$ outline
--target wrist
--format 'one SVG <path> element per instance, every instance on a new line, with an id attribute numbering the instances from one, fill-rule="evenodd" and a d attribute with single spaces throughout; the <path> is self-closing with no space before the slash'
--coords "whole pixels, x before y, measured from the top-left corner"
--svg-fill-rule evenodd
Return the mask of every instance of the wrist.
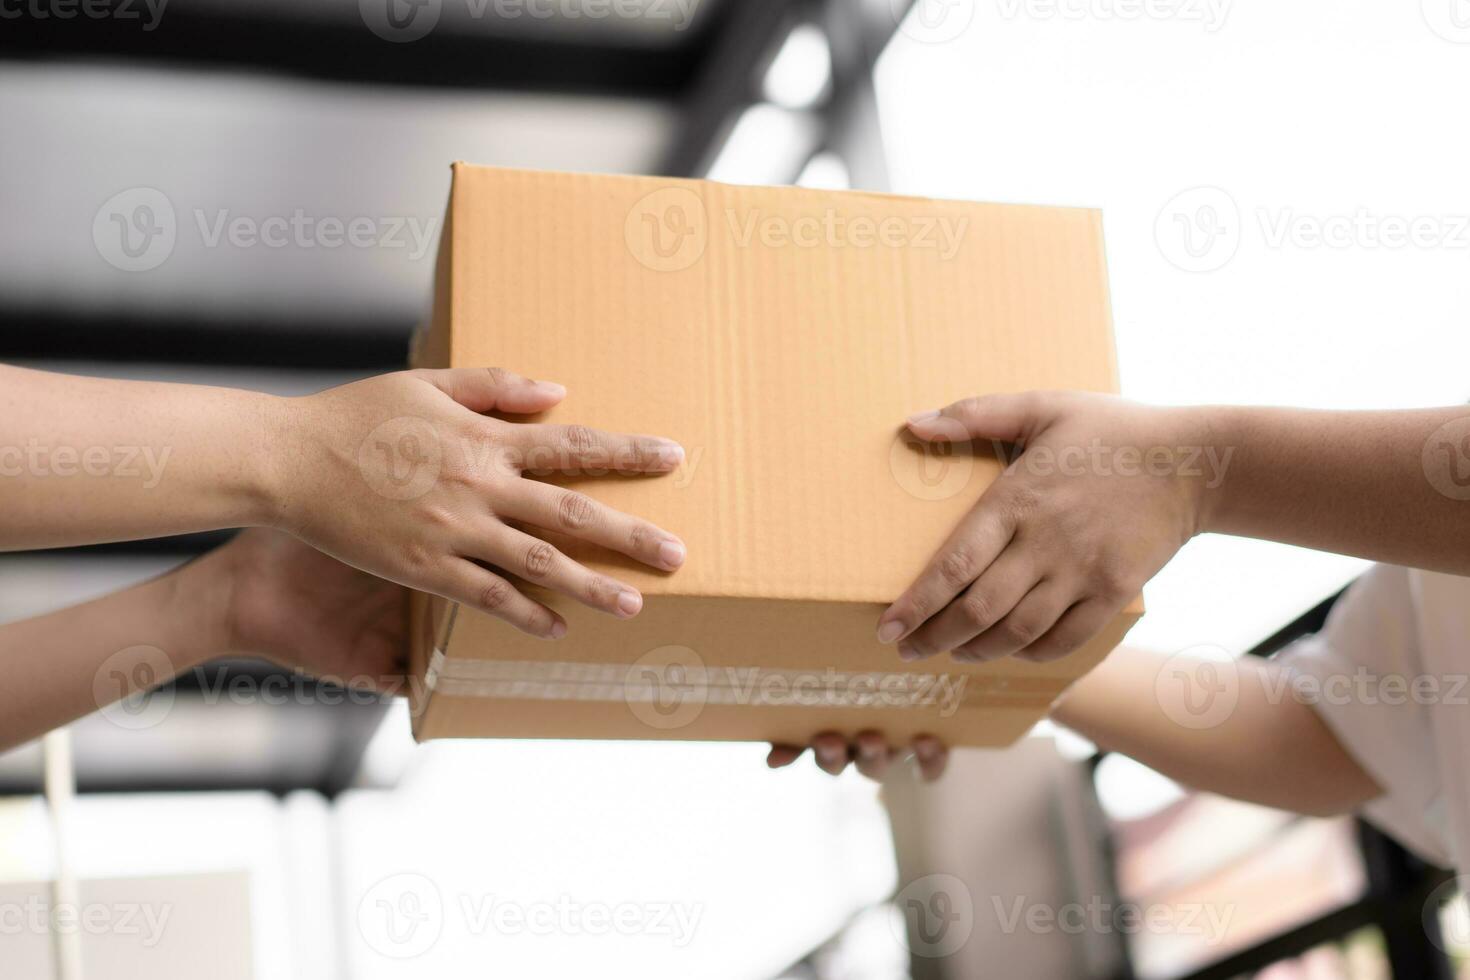
<path id="1" fill-rule="evenodd" d="M 1233 469 L 1238 462 L 1236 457 L 1243 442 L 1244 413 L 1239 409 L 1227 406 L 1200 406 L 1184 410 L 1189 417 L 1189 424 L 1200 455 L 1199 473 L 1194 478 L 1195 534 L 1220 531 L 1224 514 L 1228 512 L 1233 484 Z"/>
<path id="2" fill-rule="evenodd" d="M 168 588 L 162 620 L 176 624 L 180 637 L 170 654 L 183 661 L 180 668 L 197 666 L 235 650 L 231 611 L 239 568 L 235 545 L 233 541 L 181 567 L 165 580 Z"/>
<path id="3" fill-rule="evenodd" d="M 300 399 L 260 394 L 254 396 L 244 414 L 253 435 L 246 443 L 248 450 L 242 489 L 245 519 L 240 522 L 240 526 L 282 528 L 295 498 L 290 477 L 299 454 L 292 444 L 300 428 L 293 423 Z"/>

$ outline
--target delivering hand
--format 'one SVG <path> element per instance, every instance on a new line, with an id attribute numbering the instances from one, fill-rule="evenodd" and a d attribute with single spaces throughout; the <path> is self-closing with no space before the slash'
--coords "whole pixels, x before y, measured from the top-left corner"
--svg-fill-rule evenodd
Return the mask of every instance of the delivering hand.
<path id="1" fill-rule="evenodd" d="M 897 644 L 902 659 L 916 660 L 949 650 L 958 661 L 977 662 L 1013 655 L 1041 662 L 1067 655 L 1091 639 L 1200 528 L 1200 500 L 1207 470 L 1195 415 L 1148 407 L 1098 394 L 1033 392 L 972 398 L 909 419 L 909 429 L 931 443 L 976 439 L 1014 444 L 1020 452 L 933 557 L 925 571 L 879 618 L 880 641 Z"/>

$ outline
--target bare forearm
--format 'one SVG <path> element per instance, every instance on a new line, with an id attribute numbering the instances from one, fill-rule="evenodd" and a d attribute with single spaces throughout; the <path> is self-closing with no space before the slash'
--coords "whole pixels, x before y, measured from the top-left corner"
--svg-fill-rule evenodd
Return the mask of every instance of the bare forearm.
<path id="1" fill-rule="evenodd" d="M 263 523 L 271 517 L 272 460 L 282 438 L 280 413 L 286 400 L 234 389 L 75 377 L 0 365 L 0 551 L 140 538 Z"/>
<path id="2" fill-rule="evenodd" d="M 1348 811 L 1380 794 L 1379 788 L 1343 748 L 1311 707 L 1293 697 L 1278 665 L 1252 658 L 1224 667 L 1179 655 L 1173 657 L 1125 647 L 1115 651 L 1100 667 L 1074 684 L 1052 708 L 1052 718 L 1109 750 L 1121 752 L 1190 787 L 1302 813 L 1327 814 Z M 1202 698 L 1223 679 L 1220 670 L 1233 671 L 1216 696 L 1230 700 L 1210 704 Z"/>
<path id="3" fill-rule="evenodd" d="M 1263 408 L 1218 408 L 1182 410 L 1195 414 L 1218 458 L 1230 453 L 1221 480 L 1201 493 L 1202 530 L 1267 539 L 1389 563 L 1470 575 L 1470 441 L 1470 409 L 1460 407 L 1411 411 L 1329 412 Z M 1445 425 L 1465 418 L 1464 426 Z"/>
<path id="4" fill-rule="evenodd" d="M 159 685 L 181 672 L 226 652 L 225 610 L 228 602 L 228 550 L 221 549 L 163 576 L 91 602 L 48 615 L 0 627 L 0 667 L 7 679 L 0 687 L 0 750 L 22 743 L 134 693 Z"/>

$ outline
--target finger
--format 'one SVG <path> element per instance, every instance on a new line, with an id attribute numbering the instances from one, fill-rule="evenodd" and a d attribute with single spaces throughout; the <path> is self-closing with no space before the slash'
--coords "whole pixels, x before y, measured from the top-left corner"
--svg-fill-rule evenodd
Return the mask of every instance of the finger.
<path id="1" fill-rule="evenodd" d="M 643 599 L 637 589 L 609 577 L 595 573 L 569 558 L 549 543 L 506 525 L 496 525 L 485 548 L 484 559 L 526 580 L 563 594 L 593 608 L 626 619 L 635 615 L 642 609 Z"/>
<path id="2" fill-rule="evenodd" d="M 880 733 L 870 730 L 859 733 L 855 746 L 856 766 L 860 773 L 871 779 L 880 780 L 889 767 L 892 759 L 892 751 L 886 740 Z"/>
<path id="3" fill-rule="evenodd" d="M 429 370 L 421 372 L 425 378 L 464 407 L 480 414 L 496 411 L 520 414 L 540 412 L 553 407 L 565 397 L 566 391 L 562 385 L 553 382 L 532 380 L 510 371 L 494 367 Z"/>
<path id="4" fill-rule="evenodd" d="M 684 460 L 684 450 L 676 441 L 654 436 L 613 433 L 576 425 L 528 424 L 513 427 L 512 438 L 524 456 L 523 471 L 537 474 L 614 472 L 628 474 L 663 473 L 676 469 Z"/>
<path id="5" fill-rule="evenodd" d="M 933 736 L 922 735 L 915 738 L 913 745 L 915 757 L 922 777 L 925 781 L 931 782 L 938 779 L 946 769 L 949 756 L 949 748 Z"/>
<path id="6" fill-rule="evenodd" d="M 953 652 L 954 660 L 962 662 L 984 662 L 1017 654 L 1050 630 L 1077 599 L 1076 590 L 1068 584 L 1049 578 L 1038 583 L 1017 602 L 1013 608 L 992 626 Z"/>
<path id="7" fill-rule="evenodd" d="M 984 573 L 1011 539 L 1015 525 L 1010 509 L 1001 505 L 999 496 L 988 490 L 979 503 L 962 521 L 915 581 L 880 617 L 878 624 L 879 642 L 890 643 L 903 639 L 944 608 L 961 592 Z"/>
<path id="8" fill-rule="evenodd" d="M 1074 604 L 1044 635 L 1016 655 L 1022 659 L 1039 663 L 1054 660 L 1076 651 L 1097 635 L 1117 612 L 1118 605 L 1099 597 L 1093 597 Z"/>
<path id="9" fill-rule="evenodd" d="M 1008 549 L 963 593 L 899 644 L 898 653 L 903 660 L 915 660 L 956 649 L 982 635 L 1007 616 L 1035 587 L 1039 579 L 1026 550 L 1012 547 Z"/>
<path id="10" fill-rule="evenodd" d="M 768 754 L 766 762 L 769 768 L 776 769 L 788 766 L 801 756 L 805 750 L 804 747 L 780 744 L 773 744 Z"/>
<path id="11" fill-rule="evenodd" d="M 686 556 L 685 546 L 677 537 L 645 520 L 612 509 L 581 493 L 531 480 L 522 480 L 497 508 L 500 516 L 552 531 L 562 532 L 621 553 L 655 567 L 672 570 L 682 566 Z"/>
<path id="12" fill-rule="evenodd" d="M 1014 394 L 992 394 L 963 399 L 940 409 L 917 413 L 908 418 L 907 423 L 911 432 L 920 439 L 937 442 L 958 442 L 973 439 L 987 439 L 1022 444 L 1048 416 L 1049 397 L 1044 392 L 1026 392 Z"/>
<path id="13" fill-rule="evenodd" d="M 845 769 L 850 760 L 849 748 L 845 740 L 839 735 L 828 732 L 817 735 L 811 742 L 817 764 L 822 770 L 833 775 L 838 775 Z"/>
<path id="14" fill-rule="evenodd" d="M 498 617 L 526 633 L 543 639 L 558 639 L 566 633 L 566 622 L 549 608 L 526 597 L 503 578 L 466 559 L 454 559 L 442 593 L 447 598 Z"/>

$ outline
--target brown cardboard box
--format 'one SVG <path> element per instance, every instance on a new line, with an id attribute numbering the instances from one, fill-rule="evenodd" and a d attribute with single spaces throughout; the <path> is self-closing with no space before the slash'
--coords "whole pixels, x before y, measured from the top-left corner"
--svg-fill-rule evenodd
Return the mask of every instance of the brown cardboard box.
<path id="1" fill-rule="evenodd" d="M 1142 612 L 1136 603 L 1086 649 L 1057 663 L 958 665 L 945 656 L 907 665 L 875 638 L 876 617 L 906 586 L 999 471 L 994 452 L 922 448 L 901 434 L 906 415 L 972 394 L 1038 388 L 1115 390 L 1116 374 L 1099 212 L 1077 209 L 964 203 L 870 194 L 723 185 L 702 181 L 490 169 L 457 164 L 439 257 L 434 318 L 415 355 L 421 366 L 497 366 L 566 384 L 570 396 L 547 419 L 677 438 L 688 454 L 681 471 L 663 478 L 582 478 L 578 489 L 680 535 L 689 547 L 685 567 L 668 575 L 562 537 L 555 540 L 574 557 L 632 583 L 646 595 L 641 615 L 623 622 L 553 594 L 532 590 L 566 617 L 570 633 L 558 643 L 530 639 L 488 615 L 419 596 L 415 606 L 413 729 L 419 739 L 472 736 L 721 739 L 803 742 L 818 731 L 880 730 L 899 743 L 928 731 L 956 745 L 1003 745 L 1023 735 L 1066 684 L 1102 659 Z"/>

